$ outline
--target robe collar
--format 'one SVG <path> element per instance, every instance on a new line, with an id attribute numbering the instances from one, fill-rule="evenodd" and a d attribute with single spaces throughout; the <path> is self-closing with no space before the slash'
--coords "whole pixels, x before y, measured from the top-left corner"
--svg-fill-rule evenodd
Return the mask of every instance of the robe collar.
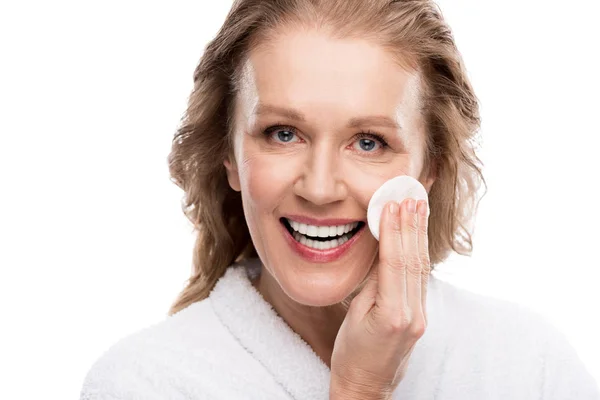
<path id="1" fill-rule="evenodd" d="M 263 365 L 279 384 L 295 399 L 329 399 L 330 370 L 307 343 L 284 321 L 251 283 L 260 273 L 262 266 L 258 257 L 237 263 L 228 268 L 211 293 L 210 298 L 215 312 L 223 324 L 248 352 Z M 444 350 L 436 342 L 431 336 L 440 331 L 442 327 L 438 318 L 442 305 L 442 300 L 439 294 L 441 282 L 432 274 L 429 279 L 427 301 L 428 327 L 424 335 L 417 343 L 411 356 L 411 361 L 422 358 L 429 354 L 443 354 Z M 409 367 L 408 373 L 394 393 L 395 397 L 409 394 L 411 386 L 419 380 L 423 371 Z M 430 359 L 425 364 L 441 363 L 444 361 Z"/>
<path id="2" fill-rule="evenodd" d="M 255 288 L 250 281 L 260 273 L 261 264 L 258 258 L 243 261 L 228 268 L 222 278 L 218 281 L 210 295 L 215 312 L 223 324 L 249 353 L 262 364 L 282 387 L 295 399 L 325 399 L 329 397 L 330 370 L 305 341 L 296 333 L 289 326 Z"/>

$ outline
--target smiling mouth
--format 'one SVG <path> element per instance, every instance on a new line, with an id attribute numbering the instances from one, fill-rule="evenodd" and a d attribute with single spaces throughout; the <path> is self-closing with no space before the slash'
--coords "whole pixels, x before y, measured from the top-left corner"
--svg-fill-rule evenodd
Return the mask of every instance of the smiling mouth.
<path id="1" fill-rule="evenodd" d="M 365 222 L 359 221 L 345 225 L 333 226 L 315 226 L 304 224 L 285 218 L 279 219 L 294 239 L 303 245 L 318 250 L 329 250 L 341 246 L 351 238 L 365 226 Z"/>

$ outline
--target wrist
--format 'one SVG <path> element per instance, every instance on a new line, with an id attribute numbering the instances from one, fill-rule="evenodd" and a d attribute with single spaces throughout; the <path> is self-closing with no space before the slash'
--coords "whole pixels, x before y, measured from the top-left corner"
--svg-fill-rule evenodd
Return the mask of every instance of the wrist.
<path id="1" fill-rule="evenodd" d="M 392 399 L 392 391 L 388 388 L 379 387 L 376 385 L 360 383 L 359 381 L 352 381 L 332 374 L 331 379 L 329 400 L 388 400 Z"/>

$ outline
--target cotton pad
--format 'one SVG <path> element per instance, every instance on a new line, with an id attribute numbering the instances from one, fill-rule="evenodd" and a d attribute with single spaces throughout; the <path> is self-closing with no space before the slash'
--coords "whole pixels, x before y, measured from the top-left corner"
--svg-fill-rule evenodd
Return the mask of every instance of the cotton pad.
<path id="1" fill-rule="evenodd" d="M 417 180 L 409 176 L 404 175 L 395 177 L 385 182 L 373 195 L 368 204 L 367 218 L 369 228 L 374 237 L 379 241 L 379 230 L 382 213 L 384 206 L 390 201 L 395 201 L 400 204 L 407 198 L 412 198 L 416 200 L 428 200 L 427 192 L 423 185 Z"/>

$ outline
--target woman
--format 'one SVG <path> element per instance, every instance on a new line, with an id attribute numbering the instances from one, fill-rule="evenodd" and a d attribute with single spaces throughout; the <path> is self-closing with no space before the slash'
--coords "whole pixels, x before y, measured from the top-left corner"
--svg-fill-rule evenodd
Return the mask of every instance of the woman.
<path id="1" fill-rule="evenodd" d="M 184 122 L 174 140 L 169 166 L 174 180 L 185 192 L 185 213 L 198 229 L 193 274 L 165 321 L 116 343 L 89 371 L 82 392 L 82 399 L 126 398 L 163 399 L 215 398 L 310 399 L 600 399 L 594 382 L 564 338 L 547 323 L 516 305 L 471 294 L 434 278 L 429 272 L 452 252 L 471 253 L 469 223 L 475 212 L 478 186 L 485 182 L 472 143 L 479 126 L 478 104 L 450 31 L 434 3 L 424 0 L 401 1 L 379 0 L 237 0 L 216 38 L 208 45 L 194 76 L 195 85 Z M 383 211 L 379 243 L 365 226 L 368 201 L 382 183 L 399 174 L 417 178 L 428 191 L 429 201 L 390 202 Z"/>

